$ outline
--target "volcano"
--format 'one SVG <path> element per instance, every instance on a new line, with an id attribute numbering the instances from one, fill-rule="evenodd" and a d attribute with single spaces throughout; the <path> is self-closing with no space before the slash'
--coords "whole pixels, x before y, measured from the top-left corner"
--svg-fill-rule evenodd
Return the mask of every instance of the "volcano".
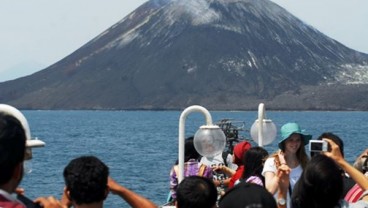
<path id="1" fill-rule="evenodd" d="M 260 102 L 264 102 L 268 109 L 281 110 L 368 110 L 368 55 L 353 50 L 330 38 L 297 18 L 281 7 L 268 0 L 152 0 L 145 3 L 120 21 L 71 54 L 49 67 L 31 75 L 14 80 L 0 83 L 0 103 L 7 103 L 22 109 L 72 109 L 135 110 L 139 109 L 152 110 L 163 109 L 167 110 L 180 109 L 196 104 L 212 110 L 255 110 Z"/>

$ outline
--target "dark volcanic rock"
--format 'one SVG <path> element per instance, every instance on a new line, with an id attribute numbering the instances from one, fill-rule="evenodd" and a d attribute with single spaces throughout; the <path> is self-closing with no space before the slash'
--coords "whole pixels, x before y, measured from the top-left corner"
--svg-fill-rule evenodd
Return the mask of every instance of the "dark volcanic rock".
<path id="1" fill-rule="evenodd" d="M 122 20 L 70 55 L 51 66 L 32 75 L 8 82 L 0 83 L 0 102 L 11 104 L 23 109 L 182 109 L 190 105 L 199 104 L 211 109 L 256 109 L 259 102 L 265 102 L 268 109 L 344 110 L 368 110 L 367 83 L 368 85 L 368 55 L 350 49 L 305 24 L 277 5 L 267 0 L 150 0 Z"/>

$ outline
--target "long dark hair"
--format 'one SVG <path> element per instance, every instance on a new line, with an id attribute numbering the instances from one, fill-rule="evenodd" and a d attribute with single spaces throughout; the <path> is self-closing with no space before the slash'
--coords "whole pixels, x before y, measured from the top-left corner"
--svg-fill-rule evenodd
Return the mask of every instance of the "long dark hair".
<path id="1" fill-rule="evenodd" d="M 340 199 L 343 193 L 343 179 L 342 175 L 341 170 L 335 162 L 330 158 L 322 154 L 318 154 L 313 157 L 309 162 L 303 172 L 300 178 L 294 187 L 291 200 L 293 208 L 317 208 L 321 207 L 326 208 L 332 208 L 338 205 Z"/>
<path id="2" fill-rule="evenodd" d="M 262 180 L 264 184 L 264 178 L 262 175 L 263 166 L 264 162 L 268 155 L 268 153 L 264 148 L 260 147 L 252 147 L 244 154 L 243 159 L 244 169 L 243 173 L 242 178 L 245 182 L 250 176 L 256 176 L 262 179 Z"/>
<path id="3" fill-rule="evenodd" d="M 201 157 L 201 156 L 195 148 L 194 145 L 194 137 L 192 136 L 185 139 L 184 161 L 184 162 L 188 162 L 191 159 L 199 160 Z M 176 165 L 178 164 L 178 160 L 177 159 L 175 163 Z"/>

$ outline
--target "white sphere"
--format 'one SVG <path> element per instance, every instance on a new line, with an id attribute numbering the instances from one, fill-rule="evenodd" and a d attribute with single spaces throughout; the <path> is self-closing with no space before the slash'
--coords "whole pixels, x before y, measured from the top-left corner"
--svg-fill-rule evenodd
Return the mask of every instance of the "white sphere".
<path id="1" fill-rule="evenodd" d="M 263 136 L 262 145 L 266 145 L 270 144 L 276 139 L 277 133 L 277 129 L 274 123 L 270 120 L 268 120 L 264 119 L 264 120 L 262 123 L 262 130 Z M 259 144 L 258 131 L 259 130 L 258 125 L 258 120 L 256 120 L 253 124 L 251 128 L 251 132 L 250 133 L 253 140 L 255 142 L 258 144 Z"/>
<path id="2" fill-rule="evenodd" d="M 198 153 L 203 156 L 209 158 L 211 158 L 223 152 L 224 149 L 226 144 L 226 139 L 225 135 L 221 129 L 217 126 L 202 126 L 196 133 L 194 136 L 194 146 Z"/>

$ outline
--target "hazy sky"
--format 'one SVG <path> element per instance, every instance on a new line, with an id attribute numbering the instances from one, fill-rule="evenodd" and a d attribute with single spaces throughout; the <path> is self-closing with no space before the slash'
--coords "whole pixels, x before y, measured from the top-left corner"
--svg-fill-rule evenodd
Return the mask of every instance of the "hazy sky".
<path id="1" fill-rule="evenodd" d="M 146 1 L 147 0 L 65 0 L 61 1 L 39 0 L 0 0 L 0 27 L 1 31 L 0 42 L 0 82 L 31 74 L 44 68 L 62 59 L 117 22 Z M 307 23 L 329 36 L 351 48 L 368 54 L 368 0 L 273 0 Z"/>

